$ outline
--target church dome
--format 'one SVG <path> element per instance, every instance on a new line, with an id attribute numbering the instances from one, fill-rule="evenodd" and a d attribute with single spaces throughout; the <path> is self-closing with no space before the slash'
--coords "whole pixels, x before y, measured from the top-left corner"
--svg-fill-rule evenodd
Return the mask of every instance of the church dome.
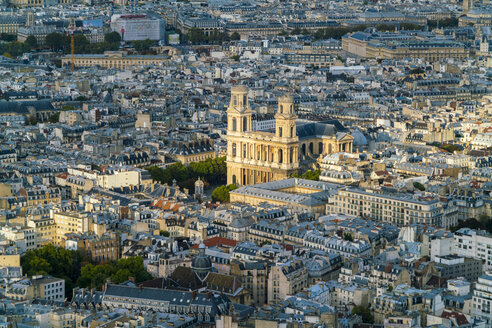
<path id="1" fill-rule="evenodd" d="M 368 144 L 367 138 L 357 129 L 355 129 L 351 134 L 354 139 L 353 141 L 353 145 L 356 146 L 364 146 Z"/>
<path id="2" fill-rule="evenodd" d="M 199 245 L 199 254 L 193 258 L 192 263 L 192 270 L 197 274 L 199 278 L 203 280 L 211 270 L 212 268 L 212 263 L 210 259 L 205 253 L 206 246 L 203 243 Z"/>

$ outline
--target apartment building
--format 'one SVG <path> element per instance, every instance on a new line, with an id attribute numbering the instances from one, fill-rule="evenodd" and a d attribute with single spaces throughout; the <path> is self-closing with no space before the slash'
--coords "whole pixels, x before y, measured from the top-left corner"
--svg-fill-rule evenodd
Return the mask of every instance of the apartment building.
<path id="1" fill-rule="evenodd" d="M 52 243 L 58 246 L 64 247 L 67 239 L 67 234 L 79 233 L 80 234 L 89 232 L 89 225 L 90 219 L 86 213 L 68 212 L 60 212 L 56 213 L 52 213 L 51 215 L 53 219 L 56 226 L 55 234 Z"/>
<path id="2" fill-rule="evenodd" d="M 82 235 L 68 234 L 66 237 L 65 248 L 84 251 L 91 259 L 93 261 L 97 263 L 121 259 L 120 235 L 114 233 L 110 233 L 99 236 L 94 234 L 86 235 L 87 234 Z"/>
<path id="3" fill-rule="evenodd" d="M 483 231 L 478 231 L 467 228 L 462 228 L 455 232 L 453 249 L 453 253 L 464 257 L 468 257 L 482 260 L 484 266 L 484 270 L 492 270 L 492 236 Z"/>
<path id="4" fill-rule="evenodd" d="M 307 282 L 308 276 L 307 271 L 302 261 L 297 260 L 285 263 L 281 263 L 271 267 L 268 279 L 268 303 L 270 304 L 277 303 L 285 299 L 286 296 L 295 294 L 307 287 Z"/>
<path id="5" fill-rule="evenodd" d="M 5 226 L 0 228 L 0 236 L 2 236 L 4 240 L 6 240 L 14 244 L 18 249 L 21 253 L 25 253 L 26 251 L 34 249 L 37 247 L 34 228 L 28 227 L 23 227 L 25 228 L 17 227 Z"/>
<path id="6" fill-rule="evenodd" d="M 251 262 L 234 260 L 231 264 L 230 274 L 237 277 L 241 278 L 243 286 L 251 292 L 251 302 L 253 305 L 260 306 L 266 304 L 267 300 L 268 267 L 266 263 L 262 262 Z"/>
<path id="7" fill-rule="evenodd" d="M 401 226 L 418 223 L 442 227 L 449 227 L 455 225 L 457 221 L 456 213 L 453 211 L 448 212 L 439 201 L 437 198 L 424 196 L 418 198 L 399 194 L 390 194 L 378 193 L 375 191 L 349 187 L 339 190 L 333 198 L 333 203 L 328 205 L 328 212 L 360 216 Z"/>
<path id="8" fill-rule="evenodd" d="M 56 233 L 56 225 L 54 219 L 49 217 L 40 217 L 38 218 L 28 219 L 27 223 L 28 227 L 33 228 L 35 235 L 35 243 L 38 248 L 52 243 Z"/>
<path id="9" fill-rule="evenodd" d="M 480 318 L 485 321 L 485 327 L 488 328 L 492 327 L 492 314 L 491 310 L 492 298 L 492 272 L 488 272 L 480 277 L 479 277 L 478 281 L 473 292 L 473 305 L 472 314 Z"/>
<path id="10" fill-rule="evenodd" d="M 360 286 L 356 284 L 350 284 L 338 283 L 334 288 L 331 297 L 331 305 L 342 311 L 348 307 L 353 306 L 362 306 L 367 307 L 369 304 L 370 296 L 370 291 L 368 288 Z"/>
<path id="11" fill-rule="evenodd" d="M 375 289 L 378 296 L 382 295 L 391 285 L 391 288 L 403 284 L 411 284 L 411 277 L 407 269 L 397 265 L 389 264 L 376 264 L 373 268 L 370 275 L 369 280 L 369 285 Z"/>
<path id="12" fill-rule="evenodd" d="M 26 278 L 8 285 L 7 286 L 5 292 L 5 297 L 17 300 L 25 300 L 42 299 L 54 301 L 63 301 L 65 298 L 65 282 L 63 279 L 46 276 L 34 276 L 31 278 Z"/>

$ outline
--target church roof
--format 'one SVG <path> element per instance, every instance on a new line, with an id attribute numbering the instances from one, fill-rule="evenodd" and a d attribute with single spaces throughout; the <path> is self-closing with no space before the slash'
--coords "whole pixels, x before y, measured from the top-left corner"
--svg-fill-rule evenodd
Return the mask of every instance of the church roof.
<path id="1" fill-rule="evenodd" d="M 328 136 L 328 137 L 335 136 L 339 132 L 345 132 L 346 130 L 344 126 L 340 122 L 336 120 L 328 120 L 330 121 L 318 122 L 307 122 L 309 123 L 301 122 L 297 122 L 297 136 L 301 139 L 308 139 L 313 137 L 317 137 Z"/>

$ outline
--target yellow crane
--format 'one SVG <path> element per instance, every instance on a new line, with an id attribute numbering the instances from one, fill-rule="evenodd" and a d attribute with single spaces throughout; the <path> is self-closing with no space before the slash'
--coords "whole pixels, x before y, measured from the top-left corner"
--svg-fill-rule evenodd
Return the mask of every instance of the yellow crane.
<path id="1" fill-rule="evenodd" d="M 72 30 L 71 37 L 71 70 L 74 71 L 75 61 L 75 49 L 74 34 Z"/>
<path id="2" fill-rule="evenodd" d="M 68 30 L 69 31 L 67 31 L 70 36 L 71 56 L 70 62 L 71 64 L 71 70 L 74 71 L 75 63 L 75 43 L 74 39 L 75 25 L 75 21 L 72 19 L 70 19 Z"/>

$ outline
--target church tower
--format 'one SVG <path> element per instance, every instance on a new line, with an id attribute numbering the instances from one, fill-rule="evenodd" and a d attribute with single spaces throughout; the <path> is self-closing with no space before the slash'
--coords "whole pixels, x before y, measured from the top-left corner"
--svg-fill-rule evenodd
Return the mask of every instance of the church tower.
<path id="1" fill-rule="evenodd" d="M 278 108 L 277 112 L 275 116 L 276 124 L 276 136 L 280 138 L 295 138 L 297 134 L 296 131 L 296 121 L 297 117 L 294 110 L 294 106 L 293 97 L 290 95 L 283 95 L 278 100 Z"/>
<path id="2" fill-rule="evenodd" d="M 248 95 L 248 90 L 247 86 L 241 86 L 232 86 L 231 93 L 231 98 L 229 106 L 227 111 L 228 123 L 228 133 L 236 134 L 240 134 L 243 132 L 250 132 L 252 128 L 252 115 L 253 113 L 249 106 Z"/>
<path id="3" fill-rule="evenodd" d="M 290 93 L 282 96 L 278 100 L 278 107 L 277 112 L 275 115 L 275 135 L 278 141 L 279 145 L 281 145 L 278 150 L 277 161 L 279 165 L 284 167 L 284 169 L 288 170 L 289 174 L 296 173 L 299 167 L 299 140 L 297 135 L 296 124 L 297 116 L 294 109 L 294 104 L 293 97 Z"/>

